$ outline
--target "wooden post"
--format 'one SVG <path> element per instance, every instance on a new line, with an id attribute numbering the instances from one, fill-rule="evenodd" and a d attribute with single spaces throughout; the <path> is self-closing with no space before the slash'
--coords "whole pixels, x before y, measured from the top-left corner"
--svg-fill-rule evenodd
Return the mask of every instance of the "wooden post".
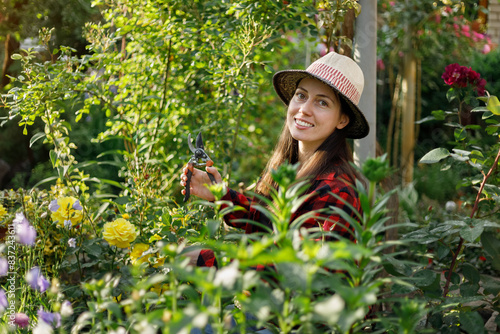
<path id="1" fill-rule="evenodd" d="M 363 112 L 370 126 L 370 132 L 367 137 L 360 139 L 354 141 L 354 157 L 356 164 L 361 165 L 367 158 L 376 156 L 376 64 L 377 58 L 376 54 L 377 34 L 377 0 L 359 0 L 362 9 L 356 20 L 355 45 L 354 60 L 358 63 L 362 70 L 364 75 L 364 89 L 359 103 L 359 107 Z"/>

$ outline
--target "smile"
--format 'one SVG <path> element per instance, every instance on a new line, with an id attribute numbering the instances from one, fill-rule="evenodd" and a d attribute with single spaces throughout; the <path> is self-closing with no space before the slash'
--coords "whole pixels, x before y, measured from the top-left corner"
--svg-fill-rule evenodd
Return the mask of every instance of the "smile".
<path id="1" fill-rule="evenodd" d="M 313 127 L 314 125 L 305 121 L 299 119 L 295 119 L 295 123 L 300 126 L 305 127 Z"/>

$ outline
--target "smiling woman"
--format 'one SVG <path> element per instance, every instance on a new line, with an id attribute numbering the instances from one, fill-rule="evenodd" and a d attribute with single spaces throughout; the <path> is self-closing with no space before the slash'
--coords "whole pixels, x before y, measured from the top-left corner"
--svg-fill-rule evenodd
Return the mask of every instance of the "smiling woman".
<path id="1" fill-rule="evenodd" d="M 357 106 L 363 89 L 364 79 L 362 71 L 353 60 L 345 56 L 332 52 L 314 62 L 305 70 L 289 70 L 277 72 L 273 79 L 274 87 L 278 95 L 288 107 L 287 116 L 281 136 L 256 188 L 258 194 L 269 198 L 271 189 L 277 189 L 278 186 L 270 174 L 282 164 L 298 164 L 298 178 L 310 178 L 310 186 L 306 193 L 311 195 L 292 216 L 291 222 L 303 214 L 333 206 L 341 208 L 352 217 L 356 217 L 360 209 L 358 196 L 352 185 L 358 177 L 356 170 L 349 164 L 353 161 L 352 152 L 346 139 L 365 137 L 369 131 L 369 126 L 363 114 Z M 271 227 L 269 219 L 253 206 L 261 203 L 255 198 L 250 198 L 229 188 L 222 199 L 244 209 L 227 214 L 224 218 L 226 223 L 232 226 L 242 228 L 248 233 L 264 231 Z M 352 239 L 351 227 L 338 213 L 319 213 L 304 222 L 302 226 L 308 228 L 321 226 L 324 231 L 336 234 L 340 237 Z M 204 171 L 194 169 L 190 185 L 191 194 L 210 201 L 216 200 L 205 185 L 211 183 Z M 197 260 L 198 265 L 213 265 L 215 262 L 211 251 L 202 252 Z M 222 177 L 214 166 L 206 168 L 206 171 L 214 175 L 217 183 L 222 182 Z M 187 170 L 185 167 L 181 179 L 181 185 L 186 186 Z"/>

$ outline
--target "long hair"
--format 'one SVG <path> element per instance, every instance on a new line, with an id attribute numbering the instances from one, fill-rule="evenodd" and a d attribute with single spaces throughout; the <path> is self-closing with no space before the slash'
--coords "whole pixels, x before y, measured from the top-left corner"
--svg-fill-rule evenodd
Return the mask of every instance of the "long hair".
<path id="1" fill-rule="evenodd" d="M 315 178 L 320 175 L 334 172 L 338 175 L 345 174 L 350 180 L 345 181 L 353 182 L 358 177 L 358 173 L 350 164 L 353 160 L 352 151 L 346 137 L 346 130 L 350 124 L 344 128 L 334 130 L 317 149 L 313 154 L 301 167 L 296 178 L 311 177 Z M 268 198 L 271 188 L 277 189 L 277 184 L 272 178 L 271 171 L 276 169 L 282 164 L 286 162 L 293 164 L 297 163 L 299 154 L 298 141 L 292 137 L 286 121 L 277 144 L 271 157 L 256 187 L 256 192 Z M 341 111 L 349 117 L 349 108 L 341 97 Z"/>

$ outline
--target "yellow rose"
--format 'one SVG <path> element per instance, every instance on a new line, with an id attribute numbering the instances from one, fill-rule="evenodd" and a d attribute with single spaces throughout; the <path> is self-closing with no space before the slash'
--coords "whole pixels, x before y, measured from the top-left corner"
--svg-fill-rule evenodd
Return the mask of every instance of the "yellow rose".
<path id="1" fill-rule="evenodd" d="M 74 226 L 81 222 L 83 218 L 83 209 L 79 202 L 80 201 L 73 197 L 63 197 L 58 199 L 51 202 L 49 206 L 49 210 L 52 211 L 51 216 L 52 220 L 62 227 L 66 226 L 67 227 Z"/>
<path id="2" fill-rule="evenodd" d="M 125 248 L 129 247 L 131 242 L 135 240 L 137 235 L 135 228 L 129 221 L 122 218 L 117 218 L 115 221 L 106 223 L 103 228 L 103 237 L 110 245 L 114 245 L 120 248 Z"/>
<path id="3" fill-rule="evenodd" d="M 148 260 L 152 255 L 147 256 L 143 256 L 143 253 L 149 249 L 149 245 L 142 243 L 138 243 L 133 246 L 131 253 L 130 251 L 130 256 L 132 264 L 137 265 L 148 262 Z"/>
<path id="4" fill-rule="evenodd" d="M 4 208 L 2 204 L 0 204 L 0 219 L 7 214 L 7 210 Z"/>

